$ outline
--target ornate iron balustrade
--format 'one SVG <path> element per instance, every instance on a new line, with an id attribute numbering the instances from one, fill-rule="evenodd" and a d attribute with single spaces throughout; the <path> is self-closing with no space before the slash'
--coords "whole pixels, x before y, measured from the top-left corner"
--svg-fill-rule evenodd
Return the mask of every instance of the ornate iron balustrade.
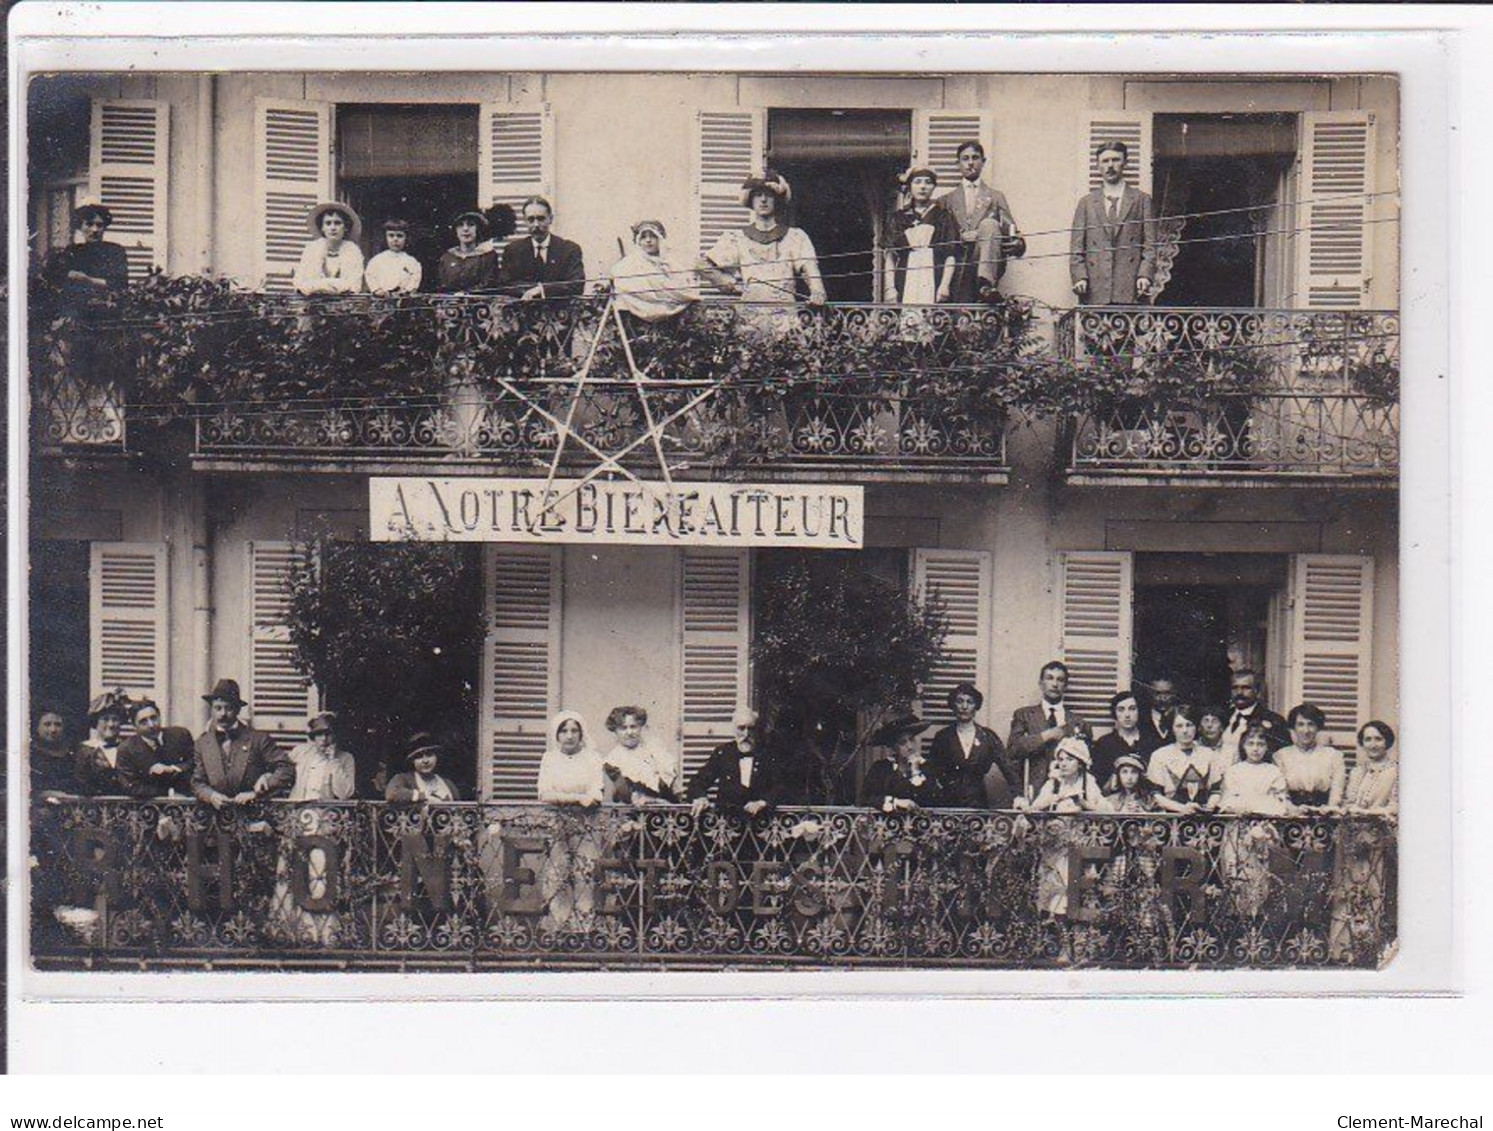
<path id="1" fill-rule="evenodd" d="M 577 809 L 531 805 L 268 804 L 253 810 L 216 812 L 193 803 L 92 800 L 39 806 L 32 817 L 31 952 L 41 968 L 231 966 L 238 968 L 490 968 L 546 966 L 723 968 L 756 965 L 1164 968 L 1377 967 L 1392 953 L 1395 939 L 1396 844 L 1393 823 L 1367 816 L 1281 818 L 1066 815 L 965 811 L 782 810 L 752 819 L 675 807 Z"/>
<path id="2" fill-rule="evenodd" d="M 586 445 L 611 453 L 636 444 L 633 461 L 655 467 L 641 395 L 655 420 L 667 419 L 661 442 L 673 468 L 681 473 L 757 468 L 834 468 L 865 471 L 999 473 L 1005 464 L 1005 413 L 997 406 L 960 404 L 943 395 L 950 371 L 972 382 L 982 349 L 1005 335 L 1005 315 L 988 307 L 906 309 L 865 304 L 817 309 L 705 303 L 682 324 L 658 326 L 623 318 L 624 344 L 614 320 L 599 321 L 600 304 L 549 304 L 531 309 L 495 301 L 435 299 L 439 372 L 418 396 L 326 399 L 313 405 L 238 402 L 198 415 L 196 454 L 203 459 L 284 461 L 317 458 L 343 463 L 433 459 L 494 463 L 518 469 L 547 470 L 554 457 L 561 420 L 584 442 L 567 441 L 565 465 L 594 466 Z M 629 352 L 646 379 L 640 392 L 625 364 Z M 920 371 L 937 372 L 937 383 L 921 380 Z"/>
<path id="3" fill-rule="evenodd" d="M 45 364 L 32 366 L 31 413 L 33 441 L 40 450 L 77 453 L 94 452 L 124 452 L 126 443 L 126 420 L 124 399 L 113 357 L 98 347 L 103 344 L 83 327 L 79 333 L 60 325 L 44 345 Z"/>
<path id="4" fill-rule="evenodd" d="M 123 443 L 123 404 L 152 427 L 193 419 L 198 459 L 309 464 L 431 459 L 548 466 L 555 444 L 556 420 L 545 413 L 564 406 L 585 377 L 576 419 L 578 435 L 600 446 L 625 445 L 645 427 L 633 374 L 640 371 L 650 399 L 666 416 L 709 388 L 717 390 L 668 424 L 663 441 L 682 469 L 767 466 L 998 474 L 1004 467 L 1005 406 L 990 391 L 1029 330 L 1029 310 L 1013 307 L 763 306 L 706 301 L 668 324 L 649 324 L 613 312 L 602 298 L 521 304 L 483 296 L 303 296 L 235 291 L 220 281 L 157 278 L 95 310 L 45 313 L 44 294 L 36 298 L 30 362 L 41 435 L 76 443 Z"/>
<path id="5" fill-rule="evenodd" d="M 1109 376 L 1108 395 L 1073 419 L 1069 474 L 1217 477 L 1260 476 L 1392 481 L 1398 474 L 1399 317 L 1397 312 L 1204 309 L 1144 307 L 1083 307 L 1067 312 L 1059 322 L 1058 343 L 1064 357 L 1098 366 Z"/>
<path id="6" fill-rule="evenodd" d="M 573 383 L 549 381 L 487 391 L 465 386 L 439 399 L 395 405 L 346 401 L 298 411 L 251 406 L 226 407 L 197 419 L 197 456 L 222 460 L 295 460 L 309 458 L 346 463 L 415 459 L 470 461 L 538 472 L 549 468 L 558 445 L 557 421 L 570 417 L 574 438 L 566 446 L 561 466 L 590 468 L 598 461 L 589 447 L 609 453 L 632 447 L 622 464 L 657 469 L 636 388 L 613 381 L 590 383 L 577 395 Z M 789 394 L 762 409 L 746 407 L 728 393 L 690 408 L 687 404 L 706 390 L 697 382 L 651 382 L 645 390 L 654 419 L 669 418 L 660 439 L 676 474 L 752 468 L 994 472 L 1005 467 L 1004 417 L 997 413 L 975 415 L 950 408 L 934 397 L 832 390 Z"/>

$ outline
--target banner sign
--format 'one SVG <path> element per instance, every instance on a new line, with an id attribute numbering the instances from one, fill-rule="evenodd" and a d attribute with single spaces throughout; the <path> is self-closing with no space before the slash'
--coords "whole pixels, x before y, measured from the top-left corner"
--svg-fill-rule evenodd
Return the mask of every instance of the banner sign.
<path id="1" fill-rule="evenodd" d="M 738 967 L 750 964 L 1161 968 L 1377 967 L 1394 952 L 1396 851 L 1393 824 L 1370 815 L 1295 818 L 933 811 L 891 815 L 878 810 L 778 809 L 756 817 L 670 805 L 641 808 L 496 804 L 272 803 L 218 812 L 190 801 L 89 800 L 34 809 L 30 953 L 43 968 L 229 962 L 236 969 L 336 961 L 346 968 L 535 968 L 549 965 Z"/>
<path id="2" fill-rule="evenodd" d="M 372 477 L 370 481 L 370 540 L 381 541 L 546 542 L 738 547 L 759 546 L 853 549 L 863 546 L 863 487 L 832 484 L 675 483 L 624 481 L 544 480 L 509 478 Z"/>

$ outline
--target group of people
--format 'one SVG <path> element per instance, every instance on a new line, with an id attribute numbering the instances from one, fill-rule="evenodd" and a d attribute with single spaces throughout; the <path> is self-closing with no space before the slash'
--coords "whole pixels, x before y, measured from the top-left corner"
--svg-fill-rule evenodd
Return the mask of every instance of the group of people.
<path id="1" fill-rule="evenodd" d="M 1109 701 L 1112 729 L 1094 741 L 1092 726 L 1064 702 L 1070 673 L 1060 660 L 1040 669 L 1040 702 L 1015 711 L 1007 743 L 973 720 L 983 701 L 977 688 L 964 683 L 949 693 L 948 706 L 956 721 L 936 735 L 924 756 L 918 738 L 931 724 L 909 717 L 894 720 L 872 740 L 894 752 L 866 775 L 861 802 L 890 810 L 920 806 L 1011 808 L 1061 812 L 1178 813 L 1225 812 L 1277 816 L 1306 812 L 1350 810 L 1394 815 L 1399 804 L 1394 729 L 1379 719 L 1365 723 L 1357 730 L 1357 758 L 1350 774 L 1343 753 L 1318 738 L 1328 722 L 1322 709 L 1311 703 L 1296 704 L 1284 719 L 1261 702 L 1259 675 L 1246 669 L 1232 675 L 1230 710 L 1178 702 L 1173 680 L 1157 678 L 1145 705 L 1134 691 L 1119 691 Z"/>
<path id="2" fill-rule="evenodd" d="M 901 714 L 879 728 L 868 743 L 885 754 L 869 766 L 860 788 L 860 804 L 889 812 L 921 807 L 1117 812 L 1224 812 L 1271 815 L 1348 809 L 1394 815 L 1399 804 L 1394 730 L 1378 719 L 1362 724 L 1351 774 L 1342 752 L 1319 739 L 1327 720 L 1319 706 L 1302 702 L 1282 718 L 1261 701 L 1259 676 L 1248 670 L 1232 675 L 1230 709 L 1178 703 L 1173 680 L 1157 677 L 1144 704 L 1135 692 L 1119 691 L 1109 701 L 1111 729 L 1095 741 L 1091 725 L 1066 703 L 1069 669 L 1053 660 L 1039 672 L 1040 701 L 1015 711 L 1006 741 L 977 721 L 984 695 L 973 684 L 960 683 L 947 696 L 951 721 L 922 746 L 932 722 Z M 198 738 L 180 726 L 166 726 L 157 703 L 109 691 L 89 705 L 90 739 L 75 748 L 65 741 L 62 715 L 47 709 L 39 717 L 30 760 L 33 794 L 193 798 L 217 808 L 281 796 L 296 801 L 349 800 L 357 794 L 355 758 L 339 741 L 337 715 L 325 711 L 308 720 L 307 741 L 288 751 L 239 719 L 245 704 L 235 680 L 223 679 L 205 696 L 211 722 Z M 775 806 L 811 801 L 794 793 L 796 775 L 779 743 L 763 739 L 756 711 L 742 706 L 733 715 L 734 738 L 719 745 L 686 782 L 678 756 L 648 733 L 649 714 L 641 705 L 619 705 L 609 712 L 603 741 L 577 711 L 563 710 L 551 721 L 538 774 L 536 799 L 554 804 L 715 804 L 750 816 Z M 397 802 L 462 801 L 461 788 L 437 771 L 444 750 L 428 733 L 416 733 L 406 745 L 402 768 L 388 777 L 383 796 Z"/>
<path id="3" fill-rule="evenodd" d="M 522 301 L 583 295 L 589 284 L 581 246 L 552 232 L 555 210 L 549 199 L 535 195 L 524 201 L 517 214 L 506 203 L 462 211 L 450 221 L 454 244 L 439 257 L 433 288 L 420 261 L 409 252 L 410 221 L 392 216 L 381 221 L 382 248 L 366 262 L 359 243 L 363 222 L 351 205 L 333 200 L 316 204 L 306 218 L 311 233 L 292 275 L 295 288 L 304 295 L 447 293 L 488 293 Z M 642 220 L 632 226 L 633 247 L 591 290 L 614 293 L 623 310 L 651 322 L 673 317 L 699 299 L 702 279 L 749 304 L 826 303 L 825 281 L 809 234 L 788 222 L 793 189 L 782 175 L 771 172 L 745 180 L 739 200 L 750 216 L 744 224 L 725 230 L 699 260 L 684 265 L 664 254 L 667 231 L 661 220 Z M 902 204 L 889 217 L 881 299 L 909 305 L 993 301 L 1009 262 L 1025 255 L 1026 245 L 1004 194 L 983 180 L 987 157 L 980 141 L 968 140 L 957 148 L 960 183 L 939 194 L 939 174 L 927 165 L 915 165 L 900 176 Z M 1156 266 L 1156 219 L 1151 197 L 1125 182 L 1128 147 L 1121 141 L 1105 141 L 1095 150 L 1101 185 L 1080 199 L 1073 220 L 1069 256 L 1072 290 L 1083 304 L 1124 305 L 1144 301 L 1153 291 Z M 103 238 L 114 219 L 108 206 L 89 198 L 72 210 L 73 241 L 50 256 L 47 273 L 64 292 L 82 301 L 125 288 L 129 279 L 125 249 Z"/>
<path id="4" fill-rule="evenodd" d="M 809 233 L 788 222 L 793 189 L 782 175 L 770 172 L 744 181 L 739 200 L 750 216 L 743 225 L 725 230 L 698 261 L 683 265 L 663 253 L 668 231 L 660 220 L 642 220 L 632 226 L 633 247 L 594 289 L 613 293 L 624 310 L 650 322 L 672 317 L 700 298 L 700 280 L 752 304 L 825 303 L 827 289 Z M 993 301 L 1009 262 L 1025 255 L 1026 246 L 1004 194 L 983 180 L 987 157 L 981 142 L 970 139 L 957 148 L 960 183 L 939 194 L 939 174 L 927 165 L 914 165 L 899 177 L 902 203 L 889 217 L 881 299 L 891 304 L 920 305 Z M 544 196 L 524 200 L 519 214 L 525 233 L 505 243 L 516 224 L 511 207 L 465 210 L 451 220 L 455 244 L 441 256 L 435 290 L 444 293 L 491 293 L 522 300 L 571 297 L 585 292 L 588 281 L 580 245 L 551 233 L 555 209 Z M 1152 293 L 1156 264 L 1156 220 L 1151 198 L 1124 181 L 1128 150 L 1123 142 L 1107 141 L 1095 151 L 1101 186 L 1080 199 L 1074 218 L 1069 255 L 1073 292 L 1086 304 L 1135 304 Z M 293 280 L 302 294 L 406 294 L 422 289 L 422 264 L 407 252 L 409 221 L 396 217 L 383 221 L 384 248 L 365 265 L 358 242 L 362 221 L 346 203 L 323 202 L 308 217 L 313 238 L 304 249 Z"/>

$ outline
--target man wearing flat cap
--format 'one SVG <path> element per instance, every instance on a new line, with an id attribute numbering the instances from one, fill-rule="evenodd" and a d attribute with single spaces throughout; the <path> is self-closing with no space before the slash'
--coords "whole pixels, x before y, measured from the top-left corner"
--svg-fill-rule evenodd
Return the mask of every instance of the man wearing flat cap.
<path id="1" fill-rule="evenodd" d="M 943 786 L 943 805 L 961 808 L 1010 808 L 1018 779 L 1000 738 L 991 730 L 977 723 L 974 718 L 983 706 L 983 694 L 971 683 L 960 683 L 949 692 L 947 704 L 956 721 L 939 731 L 934 737 L 928 751 L 928 768 Z"/>
<path id="2" fill-rule="evenodd" d="M 295 781 L 295 767 L 269 735 L 244 725 L 238 718 L 245 704 L 235 679 L 220 679 L 209 693 L 202 697 L 209 705 L 211 713 L 209 727 L 196 739 L 191 787 L 198 800 L 217 809 L 230 805 L 245 805 L 288 791 Z"/>

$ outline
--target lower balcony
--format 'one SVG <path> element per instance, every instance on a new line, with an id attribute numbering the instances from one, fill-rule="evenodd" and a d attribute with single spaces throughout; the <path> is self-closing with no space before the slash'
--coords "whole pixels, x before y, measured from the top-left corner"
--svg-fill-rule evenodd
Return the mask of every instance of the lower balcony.
<path id="1" fill-rule="evenodd" d="M 1381 966 L 1395 951 L 1397 878 L 1395 825 L 1374 816 L 1253 817 L 921 811 L 891 815 L 867 809 L 783 809 L 750 818 L 673 806 L 577 808 L 528 804 L 273 803 L 219 813 L 193 802 L 94 799 L 40 805 L 32 816 L 31 954 L 41 969 L 382 969 L 875 967 L 1236 969 Z"/>
<path id="2" fill-rule="evenodd" d="M 1255 481 L 1263 485 L 1306 480 L 1340 485 L 1393 486 L 1399 473 L 1399 314 L 1367 311 L 1333 312 L 1140 308 L 1076 308 L 1060 320 L 1058 341 L 1065 354 L 1088 364 L 1095 381 L 1087 405 L 1074 415 L 1064 436 L 1066 477 L 1070 483 Z"/>

